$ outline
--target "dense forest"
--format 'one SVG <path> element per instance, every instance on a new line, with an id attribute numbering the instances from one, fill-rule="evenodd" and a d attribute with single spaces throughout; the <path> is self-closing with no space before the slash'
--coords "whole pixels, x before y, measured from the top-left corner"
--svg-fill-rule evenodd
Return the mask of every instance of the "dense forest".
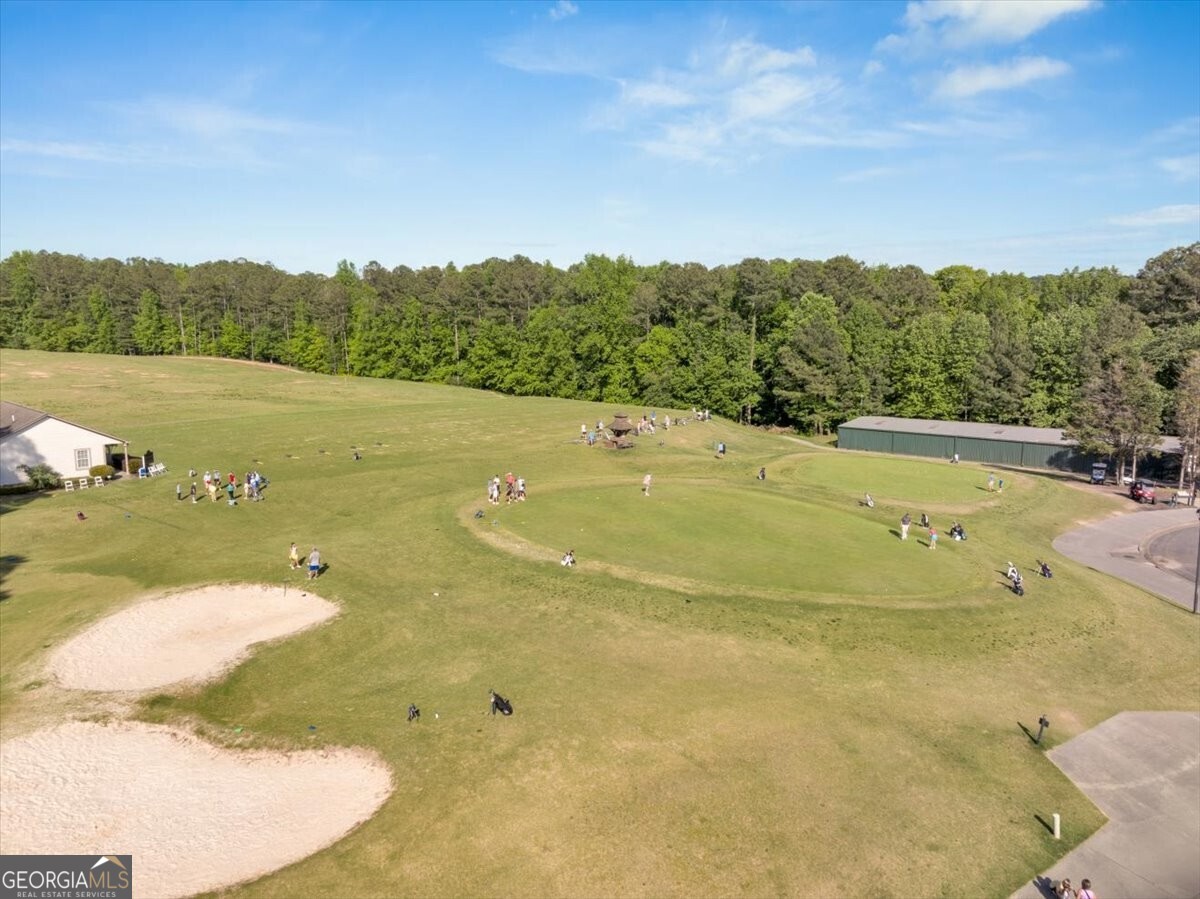
<path id="1" fill-rule="evenodd" d="M 1200 249 L 1199 243 L 1161 253 L 1132 278 L 1107 268 L 1033 277 L 953 266 L 928 274 L 916 266 L 867 266 L 844 255 L 823 261 L 747 259 L 736 265 L 710 268 L 694 263 L 639 266 L 624 257 L 591 256 L 565 270 L 519 256 L 464 266 L 387 269 L 373 261 L 361 269 L 343 260 L 334 276 L 291 273 L 239 259 L 188 266 L 147 259 L 92 259 L 49 252 L 17 252 L 0 262 L 0 346 L 58 351 L 198 355 L 278 362 L 317 372 L 454 383 L 519 395 L 545 395 L 651 406 L 702 407 L 743 422 L 821 432 L 858 415 L 872 413 L 1070 428 L 1080 438 L 1121 452 L 1164 430 L 1187 435 L 1200 391 Z"/>

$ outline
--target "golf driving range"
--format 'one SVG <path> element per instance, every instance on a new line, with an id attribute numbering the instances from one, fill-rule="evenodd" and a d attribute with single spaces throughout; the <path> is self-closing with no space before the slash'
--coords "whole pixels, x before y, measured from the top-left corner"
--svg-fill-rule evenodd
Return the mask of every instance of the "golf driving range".
<path id="1" fill-rule="evenodd" d="M 580 424 L 651 410 L 553 399 L 515 398 L 448 386 L 326 376 L 221 360 L 4 352 L 4 398 L 128 439 L 168 467 L 155 479 L 122 478 L 97 490 L 0 497 L 4 576 L 0 606 L 0 717 L 5 745 L 52 731 L 68 738 L 137 731 L 139 751 L 153 754 L 160 733 L 233 759 L 349 760 L 362 766 L 363 804 L 344 812 L 340 832 L 299 840 L 313 853 L 204 882 L 235 896 L 696 895 L 1007 895 L 1093 833 L 1106 819 L 1044 753 L 1122 711 L 1198 709 L 1200 629 L 1188 611 L 1057 555 L 1050 544 L 1059 533 L 1128 508 L 1115 492 L 1031 472 L 1004 471 L 1004 493 L 989 491 L 984 467 L 839 451 L 718 420 L 660 427 L 624 451 L 579 441 Z M 213 585 L 239 585 L 334 604 L 338 613 L 254 638 L 215 674 L 129 692 L 60 679 L 51 664 L 71 641 L 119 612 Z M 171 845 L 232 840 L 220 829 L 243 817 L 285 844 L 288 830 L 347 806 L 359 781 L 341 776 L 275 821 L 258 798 L 212 789 L 205 833 L 188 833 L 195 816 L 175 816 L 170 776 L 145 800 Z M 189 469 L 264 473 L 264 502 L 189 502 Z M 526 502 L 488 504 L 486 482 L 511 471 L 528 482 Z M 314 582 L 287 562 L 290 543 L 318 548 L 327 567 Z M 1014 596 L 1004 575 L 1010 559 L 1025 575 L 1026 596 Z M 512 717 L 488 714 L 491 688 L 513 701 Z M 918 522 L 924 512 L 941 536 L 935 550 Z M 1038 746 L 1029 738 L 1042 714 L 1052 723 Z M 77 851 L 139 852 L 137 848 L 81 846 Z M 1042 824 L 1060 813 L 1061 841 Z M 1051 581 L 1036 576 L 1038 559 L 1054 567 Z M 969 539 L 950 540 L 952 522 L 961 521 Z M 899 521 L 907 511 L 915 523 L 902 542 Z M 234 602 L 252 606 L 255 595 L 237 587 Z M 569 548 L 579 564 L 558 564 Z"/>

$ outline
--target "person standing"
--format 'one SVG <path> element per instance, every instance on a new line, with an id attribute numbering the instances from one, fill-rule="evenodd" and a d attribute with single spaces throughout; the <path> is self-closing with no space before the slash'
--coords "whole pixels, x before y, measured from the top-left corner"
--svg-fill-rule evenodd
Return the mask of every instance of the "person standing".
<path id="1" fill-rule="evenodd" d="M 581 440 L 586 441 L 588 433 L 588 429 L 586 423 L 582 423 L 581 426 L 580 436 Z"/>
<path id="2" fill-rule="evenodd" d="M 228 496 L 228 505 L 235 505 L 236 501 L 235 498 L 235 486 L 233 482 L 227 484 L 225 488 Z"/>
<path id="3" fill-rule="evenodd" d="M 190 495 L 191 503 L 195 504 L 197 501 L 197 485 L 195 481 L 191 482 Z"/>
<path id="4" fill-rule="evenodd" d="M 320 573 L 321 563 L 321 557 L 318 548 L 314 546 L 311 551 L 308 558 L 308 579 L 316 579 Z"/>
<path id="5" fill-rule="evenodd" d="M 292 570 L 298 570 L 301 566 L 297 544 L 293 541 L 290 546 L 289 557 L 289 563 Z"/>
<path id="6" fill-rule="evenodd" d="M 642 483 L 642 492 L 644 496 L 649 496 L 652 482 L 652 475 L 648 472 L 644 477 Z"/>
<path id="7" fill-rule="evenodd" d="M 176 490 L 177 501 L 182 501 L 183 496 L 182 495 L 182 487 L 181 483 L 177 483 Z"/>
<path id="8" fill-rule="evenodd" d="M 901 540 L 906 540 L 908 532 L 912 522 L 911 516 L 907 511 L 900 520 L 901 532 Z"/>
<path id="9" fill-rule="evenodd" d="M 988 492 L 993 492 L 995 485 L 995 475 L 989 472 L 987 484 L 987 488 Z"/>
<path id="10" fill-rule="evenodd" d="M 1082 879 L 1080 889 L 1077 894 L 1077 899 L 1096 899 L 1096 895 L 1091 888 L 1091 881 L 1087 878 Z"/>
<path id="11" fill-rule="evenodd" d="M 929 546 L 931 550 L 936 549 L 938 537 L 936 529 L 932 525 L 929 529 Z"/>
<path id="12" fill-rule="evenodd" d="M 228 480 L 230 485 L 236 485 L 236 476 L 234 472 L 230 471 L 228 475 Z"/>

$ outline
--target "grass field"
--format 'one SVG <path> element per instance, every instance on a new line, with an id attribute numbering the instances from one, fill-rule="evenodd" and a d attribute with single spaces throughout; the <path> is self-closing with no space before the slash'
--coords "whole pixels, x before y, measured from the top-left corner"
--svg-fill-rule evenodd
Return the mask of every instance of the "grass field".
<path id="1" fill-rule="evenodd" d="M 264 648 L 216 686 L 149 696 L 136 710 L 142 720 L 179 724 L 229 744 L 313 745 L 306 726 L 319 724 L 317 742 L 373 747 L 392 765 L 399 787 L 378 815 L 331 849 L 230 893 L 240 896 L 665 896 L 768 895 L 899 897 L 1005 895 L 1093 832 L 1104 819 L 1041 752 L 1124 709 L 1196 709 L 1200 703 L 1199 628 L 1190 614 L 1053 554 L 1055 534 L 1122 507 L 1116 499 L 1036 474 L 1007 472 L 1003 496 L 987 493 L 985 469 L 836 452 L 717 421 L 671 428 L 622 453 L 576 443 L 580 423 L 612 418 L 614 406 L 500 396 L 432 385 L 332 378 L 225 361 L 80 356 L 4 351 L 0 385 L 4 397 L 128 439 L 171 467 L 166 478 L 117 482 L 105 490 L 2 500 L 0 526 L 6 571 L 0 613 L 0 718 L 6 738 L 62 712 L 43 701 L 40 664 L 49 649 L 85 625 L 151 592 L 224 581 L 301 584 L 286 562 L 289 542 L 319 546 L 330 566 L 316 589 L 344 609 L 332 624 Z M 268 501 L 241 505 L 175 503 L 175 486 L 189 468 L 267 474 Z M 1028 568 L 1048 557 L 1057 574 L 1018 600 L 1004 588 L 1004 562 Z M 488 507 L 485 480 L 510 470 L 529 480 L 528 502 Z M 931 552 L 919 527 L 900 543 L 897 520 L 927 511 L 944 536 Z M 485 715 L 489 687 L 511 698 L 517 714 L 507 719 Z M 1054 724 L 1039 749 L 1021 731 L 1045 712 Z M 1038 819 L 1061 813 L 1064 839 L 1055 843 Z M 957 517 L 971 537 L 956 545 L 944 533 Z M 556 564 L 569 546 L 581 561 L 573 571 Z M 425 712 L 419 725 L 404 722 L 410 701 Z M 655 476 L 650 497 L 639 492 L 644 473 Z M 873 511 L 857 504 L 865 490 L 877 500 Z"/>

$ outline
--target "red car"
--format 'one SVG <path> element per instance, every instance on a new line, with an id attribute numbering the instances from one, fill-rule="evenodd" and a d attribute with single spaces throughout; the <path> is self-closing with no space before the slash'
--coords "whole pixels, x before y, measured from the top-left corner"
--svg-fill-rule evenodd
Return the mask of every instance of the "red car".
<path id="1" fill-rule="evenodd" d="M 1145 503 L 1156 504 L 1156 496 L 1155 487 L 1152 482 L 1141 480 L 1137 480 L 1130 486 L 1130 498 L 1140 503 Z"/>

